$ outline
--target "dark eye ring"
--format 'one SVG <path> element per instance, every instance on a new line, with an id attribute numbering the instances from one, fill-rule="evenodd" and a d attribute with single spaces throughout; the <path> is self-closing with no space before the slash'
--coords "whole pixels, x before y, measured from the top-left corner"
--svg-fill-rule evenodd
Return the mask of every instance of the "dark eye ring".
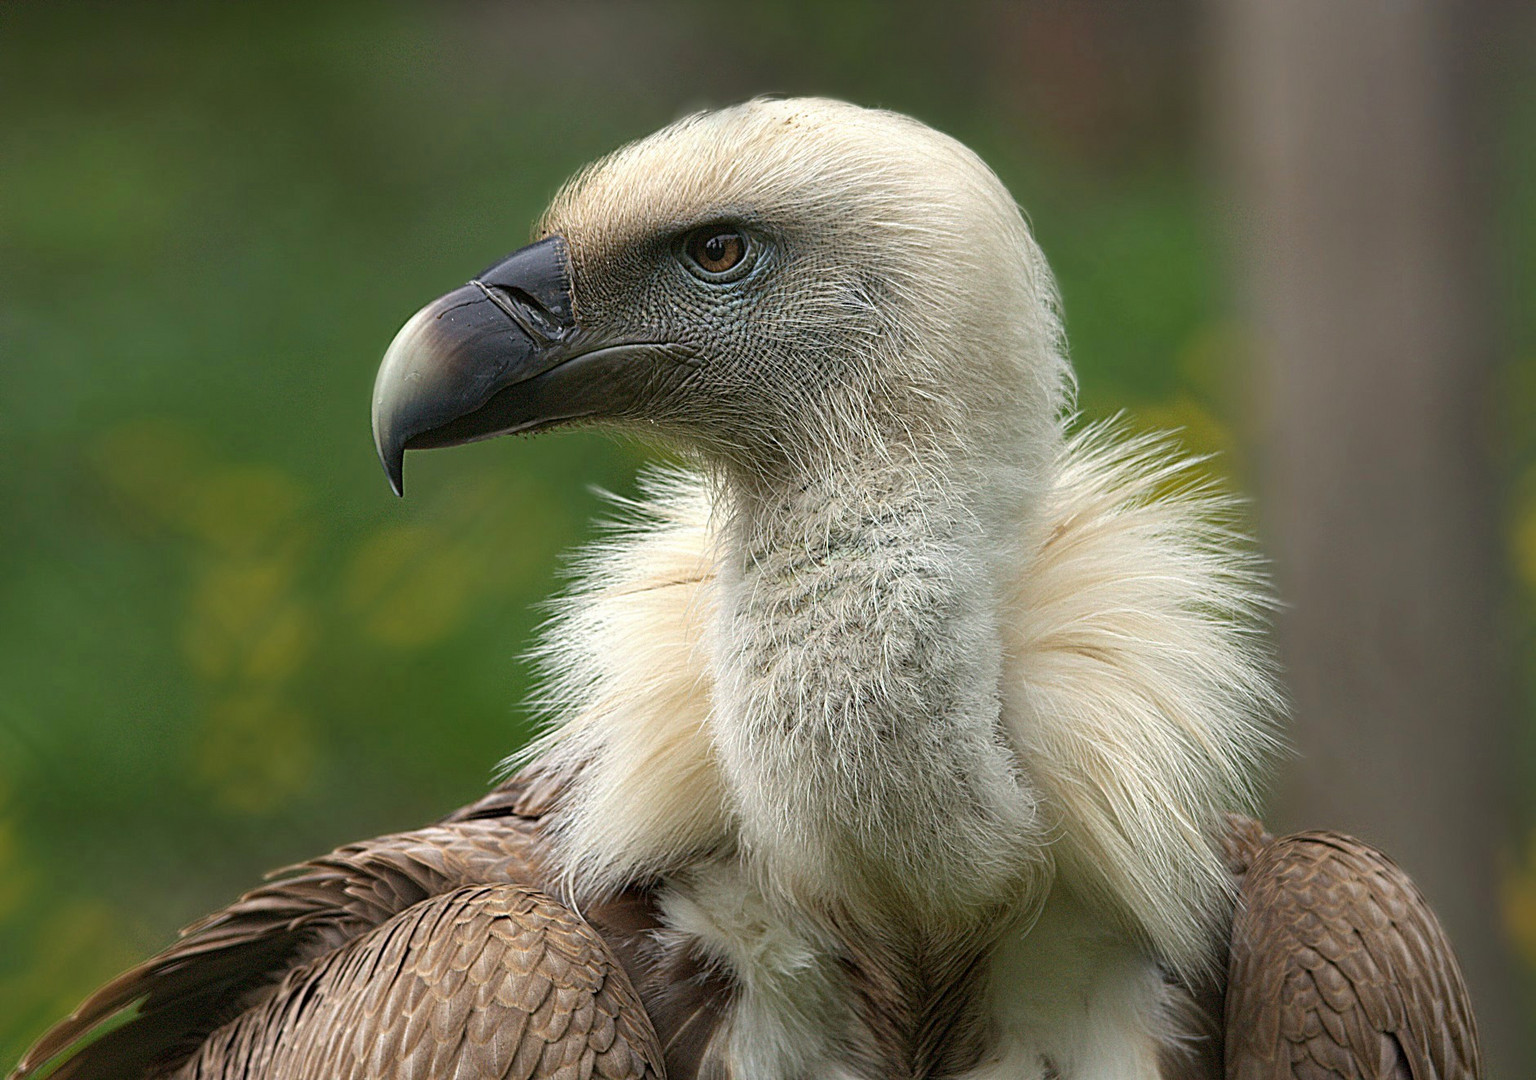
<path id="1" fill-rule="evenodd" d="M 704 279 L 715 282 L 733 280 L 743 275 L 750 266 L 754 246 L 746 233 L 733 225 L 718 224 L 700 227 L 686 237 L 683 249 L 692 270 Z"/>

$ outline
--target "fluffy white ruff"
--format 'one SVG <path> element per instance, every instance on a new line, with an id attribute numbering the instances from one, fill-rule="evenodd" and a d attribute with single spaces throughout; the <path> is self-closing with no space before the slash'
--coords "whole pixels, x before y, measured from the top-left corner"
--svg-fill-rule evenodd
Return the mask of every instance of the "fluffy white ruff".
<path id="1" fill-rule="evenodd" d="M 1230 911 L 1230 881 L 1213 844 L 1223 812 L 1252 810 L 1265 762 L 1276 747 L 1272 721 L 1281 704 L 1257 627 L 1271 602 L 1262 570 L 1236 526 L 1233 502 L 1199 477 L 1200 459 L 1181 456 L 1166 438 L 1130 437 L 1098 424 L 1065 439 L 1051 487 L 1012 579 L 1005 614 L 1004 722 L 1022 768 L 1042 797 L 1051 828 L 1049 844 L 1060 879 L 1174 968 L 1191 973 L 1209 964 L 1214 933 Z M 736 828 L 711 735 L 710 633 L 717 608 L 718 532 L 729 516 L 716 489 L 697 476 L 669 472 L 649 478 L 645 500 L 629 507 L 637 520 L 583 555 L 576 586 L 558 605 L 537 654 L 546 677 L 549 729 L 513 762 L 538 762 L 571 778 L 555 840 L 574 896 L 592 895 L 667 874 L 736 845 Z"/>

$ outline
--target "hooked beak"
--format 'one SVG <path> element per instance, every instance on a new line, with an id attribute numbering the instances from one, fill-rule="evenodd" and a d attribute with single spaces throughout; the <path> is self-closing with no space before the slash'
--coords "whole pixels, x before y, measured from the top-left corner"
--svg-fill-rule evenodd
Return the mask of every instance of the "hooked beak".
<path id="1" fill-rule="evenodd" d="M 377 451 L 395 494 L 403 495 L 403 457 L 406 449 L 446 446 L 528 429 L 564 418 L 559 407 L 540 393 L 540 379 L 574 355 L 570 347 L 578 332 L 571 304 L 569 260 L 563 238 L 554 235 L 517 251 L 469 283 L 428 304 L 406 322 L 388 347 L 375 381 L 371 419 Z"/>
<path id="2" fill-rule="evenodd" d="M 374 384 L 372 419 L 377 451 L 395 494 L 402 495 L 404 451 L 455 445 L 589 417 L 619 420 L 646 415 L 648 402 L 675 376 L 699 363 L 693 347 L 673 341 L 618 339 L 580 326 L 573 312 L 570 257 L 564 238 L 553 235 L 515 252 L 476 279 L 429 304 L 406 322 L 388 347 Z"/>

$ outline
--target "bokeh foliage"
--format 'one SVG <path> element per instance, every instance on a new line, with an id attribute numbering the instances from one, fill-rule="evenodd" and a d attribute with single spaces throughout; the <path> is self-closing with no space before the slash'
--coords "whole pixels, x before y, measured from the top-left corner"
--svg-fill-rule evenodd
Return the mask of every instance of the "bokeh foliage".
<path id="1" fill-rule="evenodd" d="M 416 825 L 476 796 L 500 759 L 527 738 L 528 670 L 518 661 L 567 552 L 604 512 L 592 485 L 626 493 L 645 451 L 581 432 L 412 457 L 408 500 L 389 497 L 368 436 L 368 395 L 377 360 L 395 327 L 419 305 L 520 244 L 549 194 L 579 164 L 692 108 L 762 92 L 825 92 L 912 112 L 976 146 L 1027 206 L 1060 278 L 1087 413 L 1129 409 L 1140 424 L 1176 427 L 1241 470 L 1235 380 L 1244 350 L 1193 137 L 1192 17 L 1042 14 L 1027 20 L 1005 5 L 781 4 L 727 12 L 706 5 L 12 2 L 0 4 L 0 820 L 0 1063 L 102 980 L 163 944 L 176 928 L 254 883 L 262 871 L 359 837 Z M 1536 481 L 1524 479 L 1512 514 L 1527 597 L 1536 591 Z M 1536 853 L 1528 870 L 1512 856 L 1510 911 L 1536 962 Z M 1536 432 L 1536 376 L 1511 391 L 1511 428 Z M 1528 110 L 1512 143 L 1528 163 L 1536 148 Z M 1511 203 L 1529 247 L 1536 205 Z M 1524 356 L 1536 355 L 1536 326 L 1515 328 Z M 1511 463 L 1536 459 L 1536 448 L 1511 440 Z"/>

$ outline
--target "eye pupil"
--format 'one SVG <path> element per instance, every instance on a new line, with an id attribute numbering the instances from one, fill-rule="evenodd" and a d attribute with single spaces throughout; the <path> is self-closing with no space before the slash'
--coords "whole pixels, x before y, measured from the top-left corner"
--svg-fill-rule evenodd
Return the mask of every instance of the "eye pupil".
<path id="1" fill-rule="evenodd" d="M 703 270 L 715 274 L 727 272 L 741 262 L 747 250 L 746 241 L 740 233 L 731 229 L 717 229 L 713 231 L 699 233 L 689 245 L 689 255 Z"/>

